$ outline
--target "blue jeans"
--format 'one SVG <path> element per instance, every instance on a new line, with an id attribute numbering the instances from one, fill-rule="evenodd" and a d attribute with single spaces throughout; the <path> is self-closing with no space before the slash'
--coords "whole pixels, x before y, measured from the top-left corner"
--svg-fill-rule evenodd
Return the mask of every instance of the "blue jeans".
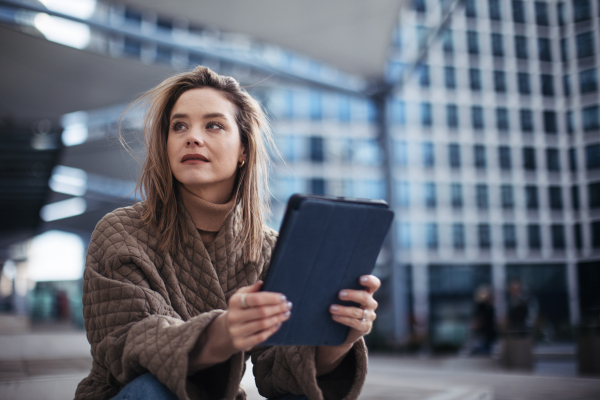
<path id="1" fill-rule="evenodd" d="M 110 400 L 178 400 L 177 396 L 173 393 L 153 375 L 150 373 L 146 373 L 136 378 L 130 382 L 114 397 Z M 307 400 L 306 396 L 287 394 L 271 400 Z"/>

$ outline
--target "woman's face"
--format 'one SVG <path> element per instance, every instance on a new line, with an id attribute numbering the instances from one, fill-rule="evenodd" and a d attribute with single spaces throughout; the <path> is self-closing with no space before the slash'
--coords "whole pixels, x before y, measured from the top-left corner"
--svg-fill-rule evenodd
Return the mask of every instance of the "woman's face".
<path id="1" fill-rule="evenodd" d="M 185 91 L 176 102 L 171 113 L 167 144 L 167 150 L 171 171 L 176 179 L 194 193 L 207 201 L 215 203 L 225 203 L 230 200 L 236 176 L 238 162 L 246 159 L 246 150 L 241 142 L 239 130 L 235 118 L 236 110 L 235 105 L 228 100 L 219 92 L 211 88 L 200 88 Z"/>

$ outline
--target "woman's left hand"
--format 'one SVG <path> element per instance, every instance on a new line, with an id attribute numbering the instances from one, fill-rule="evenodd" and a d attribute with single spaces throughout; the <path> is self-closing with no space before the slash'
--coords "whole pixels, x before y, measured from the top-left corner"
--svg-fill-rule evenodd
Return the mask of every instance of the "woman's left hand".
<path id="1" fill-rule="evenodd" d="M 338 296 L 341 300 L 358 303 L 360 307 L 346 306 L 336 304 L 330 305 L 330 311 L 334 320 L 351 328 L 345 344 L 352 344 L 371 331 L 376 315 L 375 311 L 378 306 L 377 300 L 376 302 L 372 295 L 379 289 L 381 282 L 378 278 L 372 275 L 365 275 L 360 277 L 359 281 L 361 285 L 365 286 L 365 290 L 355 290 L 345 289 L 339 292 Z"/>

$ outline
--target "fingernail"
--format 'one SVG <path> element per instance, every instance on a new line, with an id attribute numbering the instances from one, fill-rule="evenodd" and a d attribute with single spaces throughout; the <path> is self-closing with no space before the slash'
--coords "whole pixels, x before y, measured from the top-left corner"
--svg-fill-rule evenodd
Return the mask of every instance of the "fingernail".
<path id="1" fill-rule="evenodd" d="M 363 276 L 360 278 L 360 282 L 362 283 L 366 283 L 368 282 L 368 278 L 367 276 Z"/>
<path id="2" fill-rule="evenodd" d="M 286 296 L 282 294 L 281 297 L 281 301 L 283 302 L 287 300 L 287 297 Z"/>
<path id="3" fill-rule="evenodd" d="M 290 311 L 286 311 L 284 314 L 284 315 L 286 318 L 290 316 L 291 314 L 291 312 Z"/>
<path id="4" fill-rule="evenodd" d="M 258 280 L 256 283 L 259 285 L 261 285 L 265 283 L 261 280 Z"/>
<path id="5" fill-rule="evenodd" d="M 288 301 L 286 305 L 288 310 L 289 310 L 291 309 L 293 305 L 292 302 Z"/>
<path id="6" fill-rule="evenodd" d="M 333 305 L 329 308 L 333 311 L 334 311 L 334 312 L 339 310 L 339 307 L 337 305 Z"/>
<path id="7" fill-rule="evenodd" d="M 339 294 L 340 296 L 341 297 L 346 297 L 348 296 L 348 292 L 344 290 L 342 290 L 342 292 L 341 290 Z"/>

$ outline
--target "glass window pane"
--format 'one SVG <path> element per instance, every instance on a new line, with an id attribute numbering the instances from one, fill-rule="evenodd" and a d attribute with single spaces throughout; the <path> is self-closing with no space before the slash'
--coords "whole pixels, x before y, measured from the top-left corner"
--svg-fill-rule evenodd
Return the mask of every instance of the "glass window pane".
<path id="1" fill-rule="evenodd" d="M 549 25 L 548 16 L 548 10 L 547 3 L 545 2 L 536 1 L 535 4 L 536 25 L 548 26 Z"/>
<path id="2" fill-rule="evenodd" d="M 594 55 L 594 43 L 593 36 L 592 32 L 587 32 L 576 35 L 577 58 L 582 58 L 589 57 Z"/>
<path id="3" fill-rule="evenodd" d="M 516 23 L 524 23 L 526 22 L 525 15 L 525 9 L 523 0 L 512 0 L 512 9 L 513 21 Z"/>
<path id="4" fill-rule="evenodd" d="M 595 144 L 587 145 L 585 149 L 586 161 L 586 168 L 588 171 L 600 169 L 600 143 Z"/>
<path id="5" fill-rule="evenodd" d="M 584 131 L 588 132 L 594 130 L 600 129 L 600 118 L 599 107 L 596 105 L 594 106 L 585 107 L 582 111 L 583 123 L 583 127 Z"/>

